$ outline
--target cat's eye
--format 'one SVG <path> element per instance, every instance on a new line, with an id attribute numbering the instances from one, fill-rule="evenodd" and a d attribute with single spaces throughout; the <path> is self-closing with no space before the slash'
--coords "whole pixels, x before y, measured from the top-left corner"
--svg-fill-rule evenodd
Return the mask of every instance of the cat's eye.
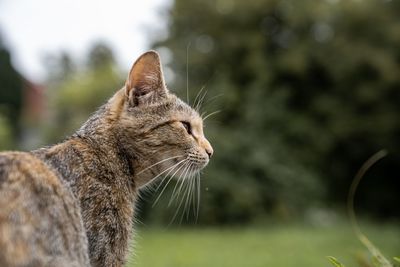
<path id="1" fill-rule="evenodd" d="M 192 131 L 190 123 L 185 121 L 181 121 L 182 125 L 183 125 L 187 132 L 187 133 L 191 135 L 192 133 Z"/>

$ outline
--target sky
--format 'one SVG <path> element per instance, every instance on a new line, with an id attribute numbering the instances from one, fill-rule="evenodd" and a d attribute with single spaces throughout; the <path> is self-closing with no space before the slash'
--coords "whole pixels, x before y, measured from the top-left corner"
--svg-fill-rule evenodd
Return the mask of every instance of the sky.
<path id="1" fill-rule="evenodd" d="M 34 82 L 40 82 L 45 79 L 46 73 L 43 62 L 46 55 L 57 54 L 62 51 L 70 52 L 74 59 L 84 58 L 88 50 L 94 42 L 101 40 L 111 46 L 122 69 L 128 70 L 136 58 L 142 53 L 149 49 L 152 33 L 156 32 L 166 34 L 166 18 L 161 11 L 166 11 L 172 0 L 107 0 L 0 0 L 0 33 L 4 43 L 11 52 L 14 66 L 28 79 Z"/>

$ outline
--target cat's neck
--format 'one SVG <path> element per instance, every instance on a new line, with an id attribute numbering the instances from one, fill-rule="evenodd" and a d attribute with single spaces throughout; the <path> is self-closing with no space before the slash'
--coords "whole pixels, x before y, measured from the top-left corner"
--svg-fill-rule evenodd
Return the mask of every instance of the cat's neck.
<path id="1" fill-rule="evenodd" d="M 75 185 L 90 179 L 109 185 L 107 186 L 125 188 L 129 190 L 129 194 L 135 193 L 136 187 L 134 180 L 135 175 L 134 164 L 135 159 L 123 149 L 125 148 L 119 146 L 118 142 L 114 142 L 107 138 L 95 138 L 75 134 L 64 142 L 50 147 L 38 150 L 33 152 L 54 169 L 56 170 L 62 180 L 74 187 Z"/>

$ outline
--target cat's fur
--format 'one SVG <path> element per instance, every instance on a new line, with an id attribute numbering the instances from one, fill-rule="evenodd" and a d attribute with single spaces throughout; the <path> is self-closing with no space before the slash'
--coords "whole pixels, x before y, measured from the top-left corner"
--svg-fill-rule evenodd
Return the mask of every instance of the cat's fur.
<path id="1" fill-rule="evenodd" d="M 0 266 L 15 267 L 29 266 L 120 267 L 125 263 L 131 234 L 135 203 L 139 189 L 149 183 L 153 178 L 169 169 L 177 170 L 173 173 L 194 173 L 206 166 L 213 151 L 209 143 L 204 137 L 202 121 L 197 112 L 167 90 L 162 74 L 161 64 L 157 52 L 151 51 L 142 55 L 135 63 L 130 72 L 125 86 L 120 90 L 103 106 L 72 136 L 60 144 L 30 152 L 14 152 L 0 153 Z"/>

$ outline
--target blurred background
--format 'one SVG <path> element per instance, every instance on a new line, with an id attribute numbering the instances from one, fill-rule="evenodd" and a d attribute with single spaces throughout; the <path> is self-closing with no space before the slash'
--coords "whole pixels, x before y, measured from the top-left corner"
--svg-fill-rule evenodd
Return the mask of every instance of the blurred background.
<path id="1" fill-rule="evenodd" d="M 199 95 L 204 98 L 203 112 L 221 111 L 206 120 L 205 132 L 217 152 L 202 177 L 200 209 L 198 219 L 195 213 L 174 215 L 178 206 L 168 205 L 174 185 L 170 186 L 157 203 L 153 205 L 158 193 L 144 193 L 140 205 L 136 253 L 128 266 L 329 266 L 325 256 L 335 255 L 350 266 L 369 266 L 367 254 L 352 232 L 345 210 L 347 193 L 356 172 L 371 155 L 384 148 L 389 154 L 367 172 L 356 194 L 356 211 L 363 229 L 388 257 L 400 255 L 400 180 L 398 176 L 400 155 L 400 2 L 395 0 L 214 0 L 98 1 L 0 0 L 0 150 L 28 150 L 61 141 L 73 132 L 122 85 L 132 63 L 144 50 L 155 49 L 161 54 L 168 87 L 184 100 L 187 95 L 187 77 L 190 103 Z"/>

